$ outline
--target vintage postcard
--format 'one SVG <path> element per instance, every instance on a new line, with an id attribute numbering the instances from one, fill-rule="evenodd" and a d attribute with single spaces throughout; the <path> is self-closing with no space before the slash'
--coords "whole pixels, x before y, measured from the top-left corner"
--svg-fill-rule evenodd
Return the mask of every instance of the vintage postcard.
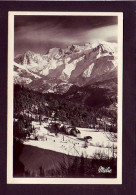
<path id="1" fill-rule="evenodd" d="M 9 12 L 8 19 L 8 108 L 7 175 L 7 183 L 12 184 L 122 184 L 122 106 L 123 54 L 123 13 L 119 12 Z"/>

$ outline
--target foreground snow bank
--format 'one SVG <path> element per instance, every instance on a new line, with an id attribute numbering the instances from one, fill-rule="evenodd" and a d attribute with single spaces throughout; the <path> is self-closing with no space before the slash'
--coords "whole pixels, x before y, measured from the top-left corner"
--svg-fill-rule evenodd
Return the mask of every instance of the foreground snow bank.
<path id="1" fill-rule="evenodd" d="M 99 153 L 103 156 L 114 157 L 112 156 L 116 157 L 116 149 L 117 143 L 113 142 L 109 140 L 107 134 L 101 131 L 102 132 L 94 131 L 93 129 L 83 128 L 77 128 L 81 131 L 80 137 L 76 137 L 68 135 L 58 134 L 56 137 L 54 133 L 50 133 L 47 127 L 48 127 L 48 123 L 42 123 L 40 126 L 39 123 L 33 121 L 32 124 L 36 129 L 37 130 L 37 134 L 41 136 L 42 135 L 45 139 L 42 141 L 29 140 L 24 142 L 25 145 L 37 146 L 36 147 L 50 150 L 74 156 L 79 156 L 84 155 L 82 156 L 89 158 L 93 158 L 95 154 L 97 157 Z M 93 140 L 87 143 L 83 138 L 86 136 L 91 136 Z"/>

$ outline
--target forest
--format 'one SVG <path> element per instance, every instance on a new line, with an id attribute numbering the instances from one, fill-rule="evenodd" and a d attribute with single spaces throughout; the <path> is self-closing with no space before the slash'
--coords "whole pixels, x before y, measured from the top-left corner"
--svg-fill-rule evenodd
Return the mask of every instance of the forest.
<path id="1" fill-rule="evenodd" d="M 51 93 L 47 94 L 43 94 L 39 92 L 28 89 L 23 86 L 18 85 L 14 85 L 14 134 L 17 137 L 18 131 L 20 136 L 23 136 L 23 131 L 21 131 L 25 128 L 26 129 L 25 134 L 26 134 L 30 131 L 32 131 L 34 127 L 32 127 L 31 122 L 32 120 L 41 122 L 45 120 L 45 118 L 51 118 L 55 121 L 61 121 L 62 123 L 71 125 L 76 127 L 93 128 L 104 129 L 105 131 L 116 132 L 117 132 L 117 119 L 116 112 L 111 111 L 109 110 L 105 107 L 91 107 L 87 105 L 83 104 L 79 102 L 71 101 L 65 98 L 64 95 L 52 94 Z M 111 125 L 107 125 L 107 121 L 111 123 Z M 18 121 L 15 120 L 16 118 Z"/>
<path id="2" fill-rule="evenodd" d="M 96 154 L 97 157 L 94 155 L 93 159 L 87 159 L 82 156 L 78 157 L 72 157 L 72 161 L 70 160 L 71 156 L 64 155 L 61 160 L 61 162 L 58 169 L 52 169 L 51 172 L 45 172 L 45 169 L 41 166 L 35 174 L 35 172 L 31 173 L 29 170 L 25 170 L 24 165 L 20 162 L 19 157 L 24 150 L 30 151 L 31 147 L 35 157 L 35 150 L 37 154 L 38 149 L 31 146 L 30 149 L 22 143 L 25 141 L 27 136 L 30 136 L 35 131 L 35 127 L 32 125 L 32 121 L 35 121 L 39 123 L 39 125 L 49 119 L 57 122 L 54 124 L 63 124 L 63 128 L 65 125 L 69 125 L 73 127 L 78 127 L 94 129 L 98 131 L 101 129 L 107 132 L 111 132 L 111 135 L 114 135 L 114 138 L 116 138 L 114 134 L 117 132 L 117 123 L 116 112 L 113 112 L 104 107 L 91 106 L 70 100 L 63 95 L 53 94 L 45 94 L 35 91 L 29 89 L 19 85 L 14 85 L 14 125 L 13 129 L 14 143 L 14 175 L 17 176 L 24 175 L 24 177 L 48 177 L 84 177 L 105 177 L 105 175 L 101 173 L 101 174 L 98 173 L 98 169 L 101 165 L 106 166 L 110 166 L 113 170 L 112 174 L 107 174 L 107 177 L 116 177 L 116 161 L 117 159 L 113 157 L 108 159 L 100 153 Z M 39 154 L 39 158 L 45 158 L 46 154 L 44 156 L 43 153 L 48 151 L 46 150 L 39 149 L 38 155 Z M 40 151 L 43 151 L 42 155 L 40 155 Z M 100 154 L 99 159 L 97 158 Z M 107 124 L 110 123 L 111 125 Z"/>

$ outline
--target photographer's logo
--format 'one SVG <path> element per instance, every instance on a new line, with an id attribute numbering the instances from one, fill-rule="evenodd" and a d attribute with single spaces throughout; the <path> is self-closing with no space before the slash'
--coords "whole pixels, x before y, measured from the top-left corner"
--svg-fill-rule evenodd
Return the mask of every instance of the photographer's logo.
<path id="1" fill-rule="evenodd" d="M 112 173 L 112 169 L 110 167 L 106 167 L 100 166 L 98 170 L 98 173 Z"/>

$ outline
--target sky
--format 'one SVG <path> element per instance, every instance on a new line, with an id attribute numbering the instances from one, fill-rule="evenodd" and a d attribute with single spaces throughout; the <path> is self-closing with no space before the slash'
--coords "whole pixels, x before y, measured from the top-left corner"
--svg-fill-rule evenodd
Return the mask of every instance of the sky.
<path id="1" fill-rule="evenodd" d="M 29 50 L 39 53 L 45 54 L 49 49 L 54 47 L 65 48 L 70 45 L 77 44 L 81 45 L 90 42 L 94 40 L 101 40 L 113 42 L 117 42 L 117 16 L 26 16 L 15 16 L 14 33 L 15 31 L 14 38 L 14 50 L 15 56 L 18 54 L 23 53 Z"/>

